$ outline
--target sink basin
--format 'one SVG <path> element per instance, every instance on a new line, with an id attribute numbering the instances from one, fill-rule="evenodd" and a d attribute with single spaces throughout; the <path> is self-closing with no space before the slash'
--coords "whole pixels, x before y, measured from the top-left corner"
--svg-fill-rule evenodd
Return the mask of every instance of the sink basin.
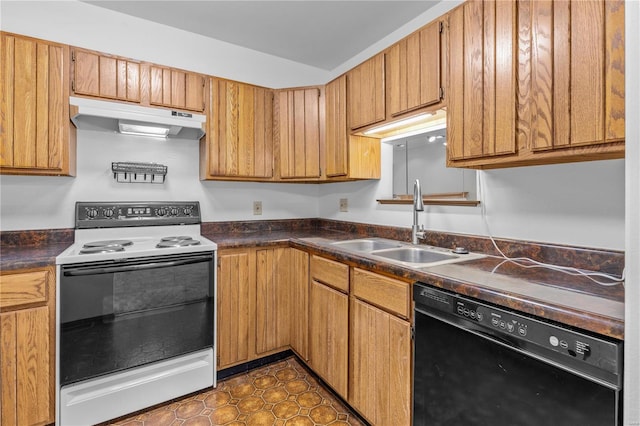
<path id="1" fill-rule="evenodd" d="M 416 269 L 421 269 L 445 264 L 461 262 L 484 257 L 486 256 L 478 253 L 458 254 L 453 254 L 450 249 L 423 245 L 413 245 L 409 243 L 376 237 L 365 237 L 356 239 L 328 242 L 327 244 L 332 247 L 337 247 L 346 250 L 358 253 L 360 255 L 381 261 L 382 260 L 393 263 Z"/>
<path id="2" fill-rule="evenodd" d="M 397 249 L 381 251 L 372 254 L 389 259 L 407 263 L 420 264 L 439 262 L 441 261 L 458 259 L 460 256 L 455 255 L 429 249 L 414 247 L 403 247 Z"/>
<path id="3" fill-rule="evenodd" d="M 359 251 L 368 252 L 378 250 L 388 249 L 402 247 L 402 245 L 394 242 L 377 240 L 373 239 L 357 239 L 355 240 L 351 240 L 335 242 L 331 244 L 331 245 L 340 247 L 347 250 Z"/>

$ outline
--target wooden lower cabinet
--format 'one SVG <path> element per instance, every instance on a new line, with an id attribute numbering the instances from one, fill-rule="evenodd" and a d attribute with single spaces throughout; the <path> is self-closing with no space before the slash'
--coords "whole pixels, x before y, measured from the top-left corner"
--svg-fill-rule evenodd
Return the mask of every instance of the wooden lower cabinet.
<path id="1" fill-rule="evenodd" d="M 290 267 L 291 315 L 290 319 L 291 323 L 291 339 L 290 344 L 292 349 L 305 361 L 309 361 L 309 264 L 309 254 L 303 251 L 291 248 L 290 253 L 291 257 L 290 262 Z"/>
<path id="2" fill-rule="evenodd" d="M 349 403 L 373 425 L 411 425 L 411 327 L 409 323 L 352 296 L 350 304 L 351 314 L 350 326 Z"/>
<path id="3" fill-rule="evenodd" d="M 364 270 L 289 247 L 270 247 L 264 248 L 224 249 L 218 252 L 217 319 L 218 370 L 224 369 L 291 348 L 319 376 L 373 425 L 409 425 L 411 420 L 411 388 L 412 354 L 410 296 L 410 284 L 399 280 Z"/>
<path id="4" fill-rule="evenodd" d="M 54 422 L 55 378 L 55 272 L 52 266 L 36 270 L 3 272 L 0 278 L 0 422 L 3 426 L 17 425 L 42 425 Z"/>
<path id="5" fill-rule="evenodd" d="M 317 281 L 312 280 L 310 297 L 309 326 L 309 362 L 312 369 L 321 377 L 341 396 L 346 399 L 348 387 L 348 334 L 349 304 L 347 295 Z"/>
<path id="6" fill-rule="evenodd" d="M 289 284 L 290 280 L 290 248 L 269 248 L 256 250 L 256 354 L 261 354 L 288 346 L 290 342 L 290 329 L 291 293 Z"/>
<path id="7" fill-rule="evenodd" d="M 223 249 L 218 252 L 217 285 L 217 335 L 218 371 L 293 347 L 304 358 L 307 352 L 307 332 L 308 254 L 288 247 L 270 247 L 268 248 L 251 248 Z"/>
<path id="8" fill-rule="evenodd" d="M 255 253 L 248 250 L 221 250 L 218 254 L 217 283 L 217 369 L 222 369 L 236 364 L 249 361 L 250 349 L 250 332 L 252 301 L 252 291 L 255 295 L 255 278 L 251 278 L 251 266 L 255 264 Z"/>

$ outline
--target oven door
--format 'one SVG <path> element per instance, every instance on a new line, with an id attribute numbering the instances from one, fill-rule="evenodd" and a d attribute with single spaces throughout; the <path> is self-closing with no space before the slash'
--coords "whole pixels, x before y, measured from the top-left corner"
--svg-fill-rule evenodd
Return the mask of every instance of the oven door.
<path id="1" fill-rule="evenodd" d="M 213 347 L 214 341 L 214 264 L 215 252 L 181 255 L 158 256 L 117 261 L 109 261 L 62 266 L 60 271 L 59 310 L 59 385 L 63 386 L 93 378 L 135 368 Z"/>

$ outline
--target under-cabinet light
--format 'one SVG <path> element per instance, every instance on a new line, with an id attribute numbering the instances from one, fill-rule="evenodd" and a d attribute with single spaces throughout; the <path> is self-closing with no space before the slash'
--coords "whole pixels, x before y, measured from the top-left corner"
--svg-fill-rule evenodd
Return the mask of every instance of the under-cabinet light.
<path id="1" fill-rule="evenodd" d="M 405 126 L 409 124 L 418 122 L 424 120 L 428 117 L 432 116 L 434 114 L 426 113 L 424 114 L 420 114 L 406 119 L 376 127 L 375 127 L 364 132 L 365 135 L 375 134 L 378 133 L 397 128 Z"/>
<path id="2" fill-rule="evenodd" d="M 118 124 L 119 126 L 119 132 L 122 134 L 142 136 L 146 136 L 160 138 L 165 138 L 169 135 L 170 127 L 158 126 L 154 126 L 138 124 L 134 124 L 130 123 L 120 120 Z"/>
<path id="3" fill-rule="evenodd" d="M 395 140 L 429 132 L 446 128 L 446 119 L 441 119 L 443 120 L 438 120 L 431 123 L 427 126 L 417 129 L 402 133 L 395 134 L 381 139 L 381 142 L 389 142 Z"/>

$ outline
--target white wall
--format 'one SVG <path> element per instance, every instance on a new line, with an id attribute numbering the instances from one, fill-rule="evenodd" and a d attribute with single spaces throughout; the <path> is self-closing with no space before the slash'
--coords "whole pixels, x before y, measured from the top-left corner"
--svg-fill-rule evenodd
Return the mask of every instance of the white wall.
<path id="1" fill-rule="evenodd" d="M 276 88 L 323 84 L 329 80 L 329 72 L 320 69 L 209 38 L 88 4 L 76 0 L 28 1 L 13 1 L 1 0 L 0 5 L 0 26 L 2 30 L 128 57 L 264 86 Z"/>
<path id="2" fill-rule="evenodd" d="M 0 228 L 4 230 L 74 228 L 74 202 L 79 201 L 159 201 L 167 200 L 200 201 L 204 221 L 246 220 L 309 217 L 318 217 L 317 185 L 225 182 L 200 182 L 198 169 L 199 147 L 197 140 L 161 140 L 84 130 L 78 132 L 78 160 L 77 177 L 0 176 Z M 112 161 L 140 161 L 161 163 L 168 166 L 168 174 L 165 184 L 127 183 L 117 183 L 113 178 L 111 167 Z M 263 216 L 252 216 L 252 203 L 255 199 L 263 202 Z"/>
<path id="3" fill-rule="evenodd" d="M 491 233 L 498 237 L 623 250 L 625 238 L 624 217 L 624 159 L 570 164 L 514 168 L 479 172 L 483 183 L 484 194 L 482 198 Z M 392 191 L 392 146 L 382 143 L 382 180 L 373 182 L 357 182 L 323 185 L 320 189 L 320 216 L 337 220 L 360 221 L 377 224 L 410 227 L 412 222 L 411 205 L 380 205 L 375 200 L 379 198 L 390 198 Z M 425 206 L 425 213 L 420 213 L 420 221 L 427 229 L 483 235 L 487 235 L 480 207 L 434 206 Z M 339 212 L 339 198 L 349 198 L 349 213 Z"/>
<path id="4" fill-rule="evenodd" d="M 640 352 L 640 310 L 637 303 L 640 298 L 640 288 L 638 284 L 640 277 L 640 265 L 638 261 L 640 257 L 640 125 L 637 119 L 640 115 L 640 81 L 638 77 L 640 70 L 640 46 L 638 42 L 638 29 L 640 25 L 640 3 L 635 0 L 626 0 L 625 5 L 626 33 L 625 37 L 626 97 L 626 159 L 627 163 L 626 178 L 626 239 L 625 262 L 626 266 L 625 307 L 625 351 L 624 392 L 624 425 L 640 425 L 640 364 L 636 361 Z"/>

